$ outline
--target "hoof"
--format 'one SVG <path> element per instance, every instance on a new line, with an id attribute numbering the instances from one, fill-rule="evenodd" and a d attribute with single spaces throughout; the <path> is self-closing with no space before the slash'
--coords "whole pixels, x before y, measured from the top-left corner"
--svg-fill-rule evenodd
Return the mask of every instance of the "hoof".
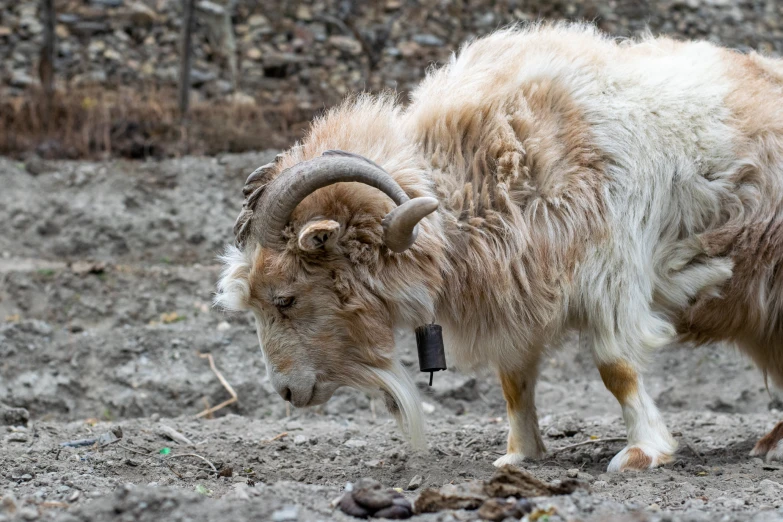
<path id="1" fill-rule="evenodd" d="M 508 465 L 516 467 L 522 467 L 523 463 L 526 459 L 526 457 L 519 453 L 508 453 L 494 461 L 493 465 L 498 468 Z"/>
<path id="2" fill-rule="evenodd" d="M 783 461 L 783 430 L 783 421 L 776 425 L 772 431 L 759 440 L 750 453 L 751 456 L 765 458 L 767 462 L 775 460 Z"/>
<path id="3" fill-rule="evenodd" d="M 628 470 L 637 470 L 637 471 L 649 469 L 671 462 L 674 458 L 671 454 L 644 448 L 638 445 L 626 447 L 613 458 L 608 467 L 607 472 L 622 472 Z"/>

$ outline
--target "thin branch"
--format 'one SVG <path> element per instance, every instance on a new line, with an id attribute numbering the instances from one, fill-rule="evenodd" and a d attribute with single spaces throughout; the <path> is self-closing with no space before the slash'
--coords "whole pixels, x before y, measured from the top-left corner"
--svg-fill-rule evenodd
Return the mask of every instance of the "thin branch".
<path id="1" fill-rule="evenodd" d="M 219 473 L 217 469 L 209 460 L 204 457 L 194 453 L 188 453 L 186 454 L 168 455 L 167 459 L 168 458 L 189 457 L 195 457 L 200 459 L 207 463 L 215 473 Z"/>
<path id="2" fill-rule="evenodd" d="M 196 418 L 199 418 L 210 415 L 215 412 L 225 407 L 238 401 L 238 396 L 232 387 L 218 370 L 215 365 L 214 360 L 211 353 L 199 353 L 198 357 L 208 359 L 210 367 L 214 374 L 215 374 L 222 385 L 231 396 L 231 398 L 211 408 L 208 408 L 196 415 Z"/>
<path id="3" fill-rule="evenodd" d="M 623 437 L 616 438 L 609 438 L 589 440 L 569 445 L 559 448 L 552 450 L 551 453 L 553 455 L 560 452 L 574 448 L 586 445 L 602 443 L 623 442 L 627 442 L 627 438 Z"/>

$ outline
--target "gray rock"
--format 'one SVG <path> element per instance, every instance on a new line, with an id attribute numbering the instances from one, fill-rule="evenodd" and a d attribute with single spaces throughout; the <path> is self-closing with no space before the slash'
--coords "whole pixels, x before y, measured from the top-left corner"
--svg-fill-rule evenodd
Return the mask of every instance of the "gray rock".
<path id="1" fill-rule="evenodd" d="M 423 477 L 420 475 L 415 475 L 408 484 L 406 489 L 411 490 L 415 490 L 422 486 L 423 481 Z"/>
<path id="2" fill-rule="evenodd" d="M 13 70 L 10 81 L 10 85 L 14 87 L 25 88 L 32 85 L 37 83 L 37 81 L 25 72 L 20 70 Z"/>
<path id="3" fill-rule="evenodd" d="M 445 42 L 440 38 L 432 34 L 418 34 L 413 36 L 413 40 L 420 45 L 424 46 L 437 47 L 444 46 Z"/>

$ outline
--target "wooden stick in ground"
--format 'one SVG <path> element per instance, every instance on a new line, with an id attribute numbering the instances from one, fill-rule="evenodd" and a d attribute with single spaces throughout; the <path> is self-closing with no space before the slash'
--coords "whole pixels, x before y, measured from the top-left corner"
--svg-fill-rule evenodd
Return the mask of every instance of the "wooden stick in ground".
<path id="1" fill-rule="evenodd" d="M 169 458 L 188 457 L 193 457 L 198 458 L 207 463 L 214 472 L 218 473 L 217 468 L 208 460 L 204 457 L 200 455 L 193 453 L 186 453 L 188 454 L 183 454 L 169 455 L 165 458 L 171 459 Z"/>
<path id="2" fill-rule="evenodd" d="M 228 392 L 231 396 L 231 398 L 211 408 L 205 410 L 196 415 L 196 418 L 200 418 L 211 414 L 225 407 L 238 401 L 238 396 L 231 386 L 217 369 L 215 365 L 214 360 L 211 353 L 199 353 L 198 357 L 208 359 L 211 369 L 222 385 Z"/>
<path id="3" fill-rule="evenodd" d="M 195 0 L 183 0 L 183 21 L 181 37 L 181 50 L 180 63 L 179 86 L 179 109 L 181 121 L 185 118 L 189 109 L 190 87 L 192 48 L 192 35 L 194 22 L 195 4 Z"/>
<path id="4" fill-rule="evenodd" d="M 55 13 L 54 0 L 41 0 L 41 4 L 40 2 L 43 30 L 43 44 L 40 52 L 38 68 L 39 76 L 42 88 L 44 93 L 43 108 L 44 112 L 43 117 L 44 123 L 48 130 L 53 123 L 52 98 L 54 91 L 54 67 L 56 42 L 55 23 Z"/>
<path id="5" fill-rule="evenodd" d="M 597 439 L 589 440 L 578 443 L 573 444 L 552 450 L 551 454 L 555 454 L 563 451 L 582 446 L 586 445 L 602 443 L 619 442 L 627 442 L 627 438 L 621 437 L 623 438 L 611 438 Z"/>

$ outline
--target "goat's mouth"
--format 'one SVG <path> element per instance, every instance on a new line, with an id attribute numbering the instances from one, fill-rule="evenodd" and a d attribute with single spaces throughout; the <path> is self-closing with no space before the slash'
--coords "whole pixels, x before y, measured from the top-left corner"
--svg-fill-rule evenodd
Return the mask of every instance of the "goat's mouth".
<path id="1" fill-rule="evenodd" d="M 313 392 L 308 401 L 304 404 L 299 405 L 291 403 L 296 407 L 307 407 L 318 406 L 327 403 L 331 398 L 337 389 L 341 387 L 339 384 L 327 382 L 317 382 L 313 388 Z"/>

